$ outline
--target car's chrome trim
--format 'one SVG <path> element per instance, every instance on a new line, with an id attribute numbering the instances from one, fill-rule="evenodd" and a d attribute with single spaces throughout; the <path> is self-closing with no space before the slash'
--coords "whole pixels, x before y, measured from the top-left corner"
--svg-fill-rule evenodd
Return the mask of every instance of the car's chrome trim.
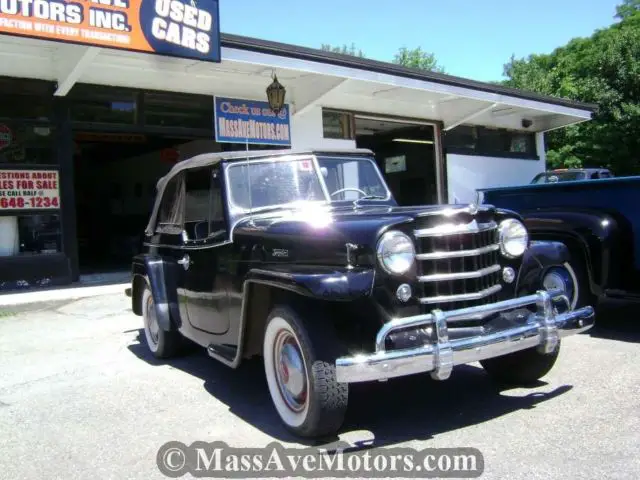
<path id="1" fill-rule="evenodd" d="M 430 282 L 449 281 L 456 280 L 477 279 L 500 271 L 501 267 L 498 263 L 491 266 L 474 271 L 470 271 L 450 273 L 443 273 L 418 276 L 418 281 L 425 283 Z"/>
<path id="2" fill-rule="evenodd" d="M 594 324 L 594 309 L 590 306 L 557 314 L 551 302 L 561 296 L 562 292 L 539 291 L 535 294 L 492 304 L 445 312 L 436 310 L 429 314 L 394 320 L 384 325 L 377 334 L 375 352 L 336 359 L 336 377 L 338 382 L 349 383 L 372 381 L 426 372 L 431 372 L 432 377 L 438 380 L 444 380 L 450 377 L 453 366 L 465 364 L 537 347 L 541 353 L 553 352 L 560 338 L 590 330 Z M 493 312 L 507 311 L 526 306 L 536 306 L 536 312 L 523 317 L 522 324 L 484 334 L 453 340 L 449 338 L 447 327 L 450 322 Z M 437 340 L 433 343 L 409 349 L 385 351 L 385 340 L 390 333 L 396 330 L 421 325 L 432 325 Z"/>
<path id="3" fill-rule="evenodd" d="M 450 223 L 439 225 L 435 227 L 414 230 L 414 235 L 419 238 L 424 237 L 435 237 L 448 236 L 454 234 L 477 233 L 492 230 L 497 228 L 497 224 L 493 221 L 484 223 L 478 223 L 475 219 L 470 222 L 462 224 L 456 224 Z"/>
<path id="4" fill-rule="evenodd" d="M 453 251 L 447 251 L 416 254 L 416 260 L 435 260 L 467 257 L 471 257 L 493 252 L 500 249 L 500 244 L 493 244 L 483 247 L 474 249 Z"/>
<path id="5" fill-rule="evenodd" d="M 503 287 L 499 284 L 477 292 L 452 295 L 444 295 L 433 297 L 423 297 L 419 299 L 420 303 L 424 304 L 447 303 L 451 302 L 468 301 L 479 300 L 500 292 Z"/>

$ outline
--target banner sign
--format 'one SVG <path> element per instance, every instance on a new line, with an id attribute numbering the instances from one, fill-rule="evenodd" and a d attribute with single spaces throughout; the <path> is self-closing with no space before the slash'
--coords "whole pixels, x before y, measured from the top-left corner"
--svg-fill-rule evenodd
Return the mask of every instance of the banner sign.
<path id="1" fill-rule="evenodd" d="M 51 210 L 60 208 L 59 179 L 58 171 L 54 170 L 0 170 L 0 213 L 9 210 Z"/>
<path id="2" fill-rule="evenodd" d="M 275 145 L 290 146 L 291 142 L 290 133 L 290 113 L 289 105 L 285 105 L 277 115 L 270 109 L 268 102 L 215 97 L 215 125 L 216 141 L 223 143 L 241 143 Z"/>
<path id="3" fill-rule="evenodd" d="M 216 62 L 220 62 L 220 45 L 219 0 L 94 0 L 72 1 L 50 0 L 0 0 L 0 33 L 64 42 L 74 43 Z"/>

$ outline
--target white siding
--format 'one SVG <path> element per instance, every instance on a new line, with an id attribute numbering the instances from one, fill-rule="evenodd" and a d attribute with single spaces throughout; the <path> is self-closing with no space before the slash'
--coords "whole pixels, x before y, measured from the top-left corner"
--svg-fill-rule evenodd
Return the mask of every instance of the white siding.
<path id="1" fill-rule="evenodd" d="M 447 179 L 449 203 L 471 203 L 475 198 L 475 189 L 490 188 L 526 184 L 530 182 L 535 175 L 545 170 L 545 162 L 541 160 L 526 160 L 518 159 L 447 154 L 446 158 L 447 166 Z"/>
<path id="2" fill-rule="evenodd" d="M 291 147 L 294 149 L 317 148 L 333 148 L 337 149 L 346 148 L 355 148 L 356 144 L 354 140 L 327 139 L 323 137 L 322 107 L 316 106 L 306 111 L 299 115 L 293 115 L 291 119 Z"/>

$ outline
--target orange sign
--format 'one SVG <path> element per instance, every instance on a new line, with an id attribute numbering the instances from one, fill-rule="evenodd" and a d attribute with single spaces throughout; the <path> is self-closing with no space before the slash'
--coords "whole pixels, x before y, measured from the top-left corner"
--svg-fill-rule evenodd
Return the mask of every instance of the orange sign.
<path id="1" fill-rule="evenodd" d="M 0 170 L 0 212 L 11 210 L 51 210 L 60 208 L 59 179 L 58 171 L 54 170 Z"/>
<path id="2" fill-rule="evenodd" d="M 220 63 L 219 0 L 5 0 L 0 2 L 0 33 L 74 43 L 211 61 Z"/>

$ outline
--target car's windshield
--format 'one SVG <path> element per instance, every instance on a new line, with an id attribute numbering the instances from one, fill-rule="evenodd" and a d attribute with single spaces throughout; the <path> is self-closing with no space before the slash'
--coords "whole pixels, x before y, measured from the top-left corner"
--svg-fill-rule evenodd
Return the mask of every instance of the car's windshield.
<path id="1" fill-rule="evenodd" d="M 553 183 L 569 181 L 575 181 L 582 180 L 586 179 L 586 173 L 581 171 L 568 171 L 564 172 L 548 172 L 539 174 L 533 179 L 532 183 L 538 184 L 547 183 Z"/>
<path id="2" fill-rule="evenodd" d="M 331 201 L 352 201 L 360 199 L 373 197 L 385 200 L 389 198 L 389 193 L 373 161 L 369 159 L 357 159 L 345 157 L 318 156 L 318 164 Z"/>
<path id="3" fill-rule="evenodd" d="M 228 170 L 228 180 L 230 187 L 232 205 L 245 210 L 251 210 L 299 202 L 325 202 L 352 201 L 360 199 L 389 199 L 389 193 L 372 160 L 363 158 L 319 156 L 317 169 L 313 157 L 305 157 L 283 160 L 258 161 L 230 166 Z"/>

